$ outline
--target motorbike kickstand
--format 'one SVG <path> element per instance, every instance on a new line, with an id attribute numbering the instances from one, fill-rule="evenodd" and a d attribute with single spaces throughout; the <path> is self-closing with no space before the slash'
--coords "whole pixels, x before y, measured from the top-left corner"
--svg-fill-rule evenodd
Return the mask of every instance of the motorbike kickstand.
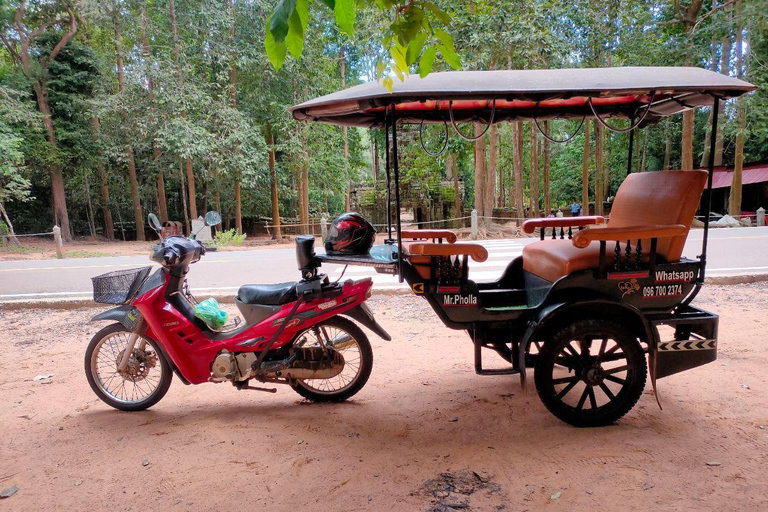
<path id="1" fill-rule="evenodd" d="M 277 392 L 277 388 L 267 388 L 252 386 L 245 386 L 237 388 L 240 390 L 252 390 L 265 392 L 270 393 L 275 393 Z"/>

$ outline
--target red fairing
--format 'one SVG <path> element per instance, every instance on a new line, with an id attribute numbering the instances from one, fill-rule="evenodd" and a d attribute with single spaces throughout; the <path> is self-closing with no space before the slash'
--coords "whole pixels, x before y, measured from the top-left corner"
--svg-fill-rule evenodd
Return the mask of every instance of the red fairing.
<path id="1" fill-rule="evenodd" d="M 207 382 L 210 376 L 212 362 L 218 352 L 225 349 L 232 353 L 243 352 L 260 352 L 272 338 L 296 303 L 294 302 L 283 305 L 280 311 L 245 331 L 225 340 L 215 341 L 208 337 L 166 301 L 164 295 L 170 276 L 166 275 L 166 285 L 157 288 L 136 299 L 132 305 L 138 308 L 147 324 L 146 335 L 160 343 L 183 377 L 192 384 Z M 277 349 L 289 343 L 297 333 L 311 326 L 359 305 L 366 300 L 366 295 L 373 282 L 370 278 L 357 281 L 349 280 L 343 284 L 342 294 L 334 298 L 325 298 L 301 304 L 291 320 L 271 349 Z M 251 347 L 245 348 L 238 345 L 242 341 L 264 338 Z"/>

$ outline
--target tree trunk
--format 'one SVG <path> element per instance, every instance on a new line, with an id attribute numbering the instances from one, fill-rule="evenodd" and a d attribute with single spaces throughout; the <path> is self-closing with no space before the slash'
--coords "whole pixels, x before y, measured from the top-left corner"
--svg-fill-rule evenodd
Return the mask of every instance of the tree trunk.
<path id="1" fill-rule="evenodd" d="M 136 232 L 136 239 L 139 241 L 145 241 L 144 222 L 139 190 L 136 168 L 134 151 L 129 141 L 126 148 L 126 154 L 128 161 L 129 179 L 131 191 Z M 118 92 L 122 95 L 124 88 L 124 66 L 122 54 L 122 42 L 120 21 L 118 17 L 119 13 L 117 4 L 113 2 L 113 10 L 114 39 L 118 82 Z M 123 115 L 123 128 L 128 129 L 129 122 L 126 115 Z"/>
<path id="2" fill-rule="evenodd" d="M 683 112 L 682 140 L 681 157 L 681 170 L 693 170 L 693 144 L 694 122 L 694 112 L 692 108 Z"/>
<path id="3" fill-rule="evenodd" d="M 672 145 L 672 138 L 670 132 L 670 120 L 668 117 L 665 122 L 665 131 L 666 141 L 664 157 L 663 166 L 663 170 L 670 170 L 670 164 Z"/>
<path id="4" fill-rule="evenodd" d="M 195 179 L 193 171 L 192 163 L 190 158 L 186 158 L 184 164 L 185 166 L 189 200 L 188 200 L 190 216 L 193 220 L 198 218 L 198 214 L 196 202 L 196 194 Z"/>
<path id="5" fill-rule="evenodd" d="M 158 164 L 157 173 L 158 171 L 157 177 L 158 211 L 161 222 L 164 222 L 168 220 L 168 215 L 166 193 L 164 177 L 164 173 L 159 167 L 159 148 L 155 147 L 155 160 Z"/>
<path id="6" fill-rule="evenodd" d="M 243 234 L 242 211 L 241 186 L 241 172 L 238 170 L 235 177 L 236 180 L 234 193 L 235 197 L 235 228 L 238 234 Z M 230 57 L 231 61 L 230 66 L 230 101 L 233 109 L 237 109 L 236 69 L 236 57 L 233 53 Z M 227 0 L 228 10 L 230 21 L 230 46 L 234 48 L 235 38 L 235 23 L 234 0 Z"/>
<path id="7" fill-rule="evenodd" d="M 513 190 L 514 198 L 513 200 L 516 212 L 516 216 L 519 220 L 517 222 L 519 226 L 521 223 L 521 219 L 525 218 L 524 201 L 523 164 L 524 137 L 523 130 L 523 121 L 517 121 L 512 123 L 513 139 L 513 162 L 514 184 Z"/>
<path id="8" fill-rule="evenodd" d="M 602 133 L 604 153 L 601 159 L 601 164 L 603 168 L 603 192 L 602 196 L 605 202 L 610 195 L 611 189 L 610 165 L 611 159 L 611 131 L 606 131 L 603 127 Z"/>
<path id="9" fill-rule="evenodd" d="M 202 210 L 203 214 L 208 211 L 208 183 L 206 180 L 203 184 L 203 189 L 202 193 L 203 197 L 203 206 Z"/>
<path id="10" fill-rule="evenodd" d="M 604 128 L 600 123 L 596 122 L 595 125 L 595 205 L 595 215 L 603 215 L 603 200 L 604 202 L 603 189 L 603 140 Z"/>
<path id="11" fill-rule="evenodd" d="M 645 172 L 646 170 L 647 156 L 648 150 L 649 130 L 645 130 L 642 152 L 641 167 L 641 172 Z"/>
<path id="12" fill-rule="evenodd" d="M 272 221 L 274 228 L 272 239 L 278 239 L 282 238 L 280 223 L 280 217 L 278 191 L 278 185 L 276 173 L 274 139 L 271 126 L 267 123 L 266 128 L 266 140 L 268 147 L 269 166 L 271 189 Z"/>
<path id="13" fill-rule="evenodd" d="M 95 224 L 94 215 L 90 191 L 87 174 L 87 170 L 85 168 L 83 171 L 84 186 L 86 198 L 87 208 L 87 218 L 92 241 L 96 239 L 96 231 Z"/>
<path id="14" fill-rule="evenodd" d="M 301 180 L 303 184 L 303 199 L 302 201 L 303 207 L 301 219 L 301 224 L 304 224 L 303 229 L 309 229 L 310 218 L 309 209 L 309 178 L 308 174 L 309 168 L 309 163 L 306 145 L 304 147 L 304 158 L 301 165 L 301 169 L 302 175 Z"/>
<path id="15" fill-rule="evenodd" d="M 62 238 L 65 241 L 71 241 L 72 235 L 69 223 L 66 201 L 66 196 L 64 187 L 63 172 L 61 166 L 55 160 L 50 167 L 52 197 L 53 203 L 54 223 L 61 228 Z M 58 145 L 48 99 L 47 84 L 43 81 L 36 81 L 33 86 L 39 109 L 43 117 L 43 122 L 46 129 L 47 138 L 53 154 L 58 153 Z"/>
<path id="16" fill-rule="evenodd" d="M 372 169 L 372 177 L 375 184 L 378 181 L 379 173 L 379 161 L 378 146 L 375 137 L 371 136 L 371 147 Z"/>
<path id="17" fill-rule="evenodd" d="M 742 178 L 745 135 L 746 119 L 746 107 L 744 97 L 739 97 L 737 101 L 737 130 L 735 146 L 735 156 L 734 169 L 729 199 L 729 212 L 731 216 L 736 217 L 741 214 L 742 192 Z M 735 6 L 736 11 L 739 22 L 736 31 L 736 70 L 738 78 L 743 78 L 744 74 L 742 59 L 742 51 L 745 46 L 749 52 L 749 45 L 743 45 L 743 28 L 740 13 L 741 15 L 742 0 L 737 0 Z"/>
<path id="18" fill-rule="evenodd" d="M 180 189 L 180 194 L 182 201 L 182 207 L 185 226 L 187 234 L 191 234 L 191 229 L 190 220 L 188 214 L 187 201 L 186 197 L 185 184 L 183 164 L 181 162 L 179 167 Z"/>
<path id="19" fill-rule="evenodd" d="M 489 217 L 493 217 L 493 211 L 496 200 L 496 177 L 498 170 L 498 129 L 495 123 L 489 129 L 490 138 L 489 151 L 489 157 L 486 181 L 486 192 L 484 201 L 485 215 Z"/>
<path id="20" fill-rule="evenodd" d="M 177 76 L 180 91 L 183 92 L 184 82 L 180 64 L 180 47 L 176 17 L 175 4 L 174 0 L 169 0 L 169 7 L 174 45 L 174 53 Z M 184 163 L 186 171 L 186 176 L 188 184 L 188 190 L 189 200 L 188 198 L 190 216 L 194 219 L 198 217 L 196 204 L 195 181 L 191 159 L 187 157 Z M 181 113 L 183 119 L 187 119 L 187 112 L 183 109 Z"/>
<path id="21" fill-rule="evenodd" d="M 152 138 L 154 162 L 157 173 L 158 214 L 161 222 L 169 221 L 168 213 L 164 174 L 161 165 L 161 158 L 162 154 L 157 142 L 155 134 L 153 134 Z M 153 111 L 155 110 L 154 89 L 154 82 L 151 73 L 151 50 L 147 33 L 147 24 L 146 1 L 141 10 L 141 18 L 142 44 L 146 66 L 147 84 L 149 96 Z"/>
<path id="22" fill-rule="evenodd" d="M 506 208 L 506 191 L 507 185 L 505 177 L 506 174 L 505 169 L 497 169 L 498 182 L 497 199 L 497 203 L 500 208 Z M 501 134 L 497 134 L 497 146 L 500 146 Z"/>
<path id="23" fill-rule="evenodd" d="M 459 183 L 458 169 L 456 163 L 456 153 L 451 153 L 448 158 L 450 159 L 452 171 L 455 194 L 455 218 L 462 218 L 462 213 L 463 208 L 462 206 L 463 198 L 460 190 Z"/>
<path id="24" fill-rule="evenodd" d="M 308 169 L 308 155 L 307 151 L 309 132 L 304 126 L 297 126 L 297 138 L 300 142 L 302 148 L 300 156 L 297 156 L 295 160 L 296 164 L 296 171 L 295 175 L 298 186 L 298 198 L 299 222 L 303 229 L 308 228 L 309 220 L 309 192 Z"/>
<path id="25" fill-rule="evenodd" d="M 474 160 L 475 174 L 474 178 L 475 194 L 475 202 L 474 207 L 480 217 L 485 217 L 486 177 L 485 146 L 485 137 L 482 137 L 474 142 Z M 482 131 L 482 126 L 478 123 L 474 123 L 474 133 L 477 137 Z M 483 226 L 487 223 L 487 219 L 480 219 L 479 225 Z"/>
<path id="26" fill-rule="evenodd" d="M 348 135 L 348 129 L 345 125 L 343 128 L 343 145 L 344 167 L 344 175 L 346 184 L 345 193 L 345 211 L 350 211 L 351 207 L 351 187 L 349 181 L 349 158 Z M 340 46 L 340 57 L 339 61 L 340 65 L 340 80 L 342 91 L 346 86 L 346 68 L 345 49 L 343 43 Z"/>
<path id="27" fill-rule="evenodd" d="M 18 239 L 15 234 L 14 228 L 6 211 L 2 202 L 0 202 L 0 214 L 3 220 L 7 226 L 9 231 L 8 236 L 11 244 L 18 246 L 20 245 Z"/>
<path id="28" fill-rule="evenodd" d="M 539 182 L 538 148 L 537 132 L 532 123 L 529 123 L 530 135 L 530 162 L 531 166 L 529 179 L 530 183 L 530 195 L 531 213 L 532 217 L 537 218 L 541 216 L 540 205 Z"/>
<path id="29" fill-rule="evenodd" d="M 703 0 L 693 0 L 687 7 L 676 4 L 677 9 L 678 19 L 683 26 L 686 37 L 686 65 L 693 65 L 695 61 L 693 53 L 694 36 L 693 32 L 698 20 L 698 15 L 702 8 L 703 4 Z M 681 157 L 681 170 L 693 170 L 693 143 L 694 125 L 695 117 L 693 109 L 689 109 L 683 112 L 683 119 Z"/>
<path id="30" fill-rule="evenodd" d="M 590 120 L 585 118 L 584 125 L 584 140 L 582 164 L 582 211 L 587 215 L 589 215 L 589 173 L 590 151 Z"/>
<path id="31" fill-rule="evenodd" d="M 114 228 L 111 210 L 109 207 L 109 192 L 106 168 L 104 161 L 100 158 L 98 167 L 100 180 L 100 188 L 101 204 L 103 220 L 103 232 L 105 237 L 109 240 L 114 240 Z M 98 117 L 92 117 L 93 137 L 97 144 L 100 145 L 100 122 Z"/>
<path id="32" fill-rule="evenodd" d="M 543 142 L 543 152 L 544 192 L 544 211 L 547 216 L 552 212 L 551 203 L 550 167 L 550 144 L 549 140 L 545 138 Z M 545 120 L 544 131 L 548 137 L 550 134 L 550 122 Z"/>
<path id="33" fill-rule="evenodd" d="M 144 230 L 144 219 L 140 199 L 136 169 L 133 149 L 130 146 L 127 151 L 128 157 L 128 162 L 129 178 L 130 182 L 135 224 L 136 224 L 136 236 L 138 241 L 146 241 Z"/>
<path id="34" fill-rule="evenodd" d="M 53 47 L 48 55 L 43 57 L 35 50 L 30 51 L 37 37 L 43 34 L 52 26 L 63 22 L 50 20 L 40 25 L 34 30 L 27 30 L 23 27 L 22 22 L 26 9 L 26 2 L 20 2 L 15 11 L 14 23 L 21 45 L 21 51 L 12 55 L 12 59 L 20 61 L 22 71 L 32 83 L 39 109 L 43 117 L 43 121 L 52 155 L 57 158 L 58 147 L 50 107 L 48 101 L 47 77 L 48 67 L 76 33 L 78 28 L 77 19 L 71 6 L 66 8 L 69 18 L 69 28 Z M 66 241 L 71 240 L 72 236 L 68 217 L 62 167 L 57 163 L 53 163 L 50 167 L 54 221 L 61 229 L 62 238 Z"/>
<path id="35" fill-rule="evenodd" d="M 721 42 L 721 66 L 720 73 L 727 75 L 729 74 L 730 66 L 730 61 L 731 41 L 730 36 L 723 38 Z M 721 129 L 718 131 L 715 143 L 715 151 L 714 166 L 721 166 L 723 162 L 724 144 L 724 134 L 725 130 Z M 724 120 L 725 105 L 725 101 L 720 101 L 719 104 L 718 118 Z"/>
<path id="36" fill-rule="evenodd" d="M 707 166 L 708 164 L 710 149 L 711 129 L 713 114 L 712 110 L 710 107 L 707 122 L 705 136 L 702 156 L 699 167 L 703 168 Z M 717 40 L 713 35 L 711 43 L 710 67 L 710 71 L 717 72 Z"/>

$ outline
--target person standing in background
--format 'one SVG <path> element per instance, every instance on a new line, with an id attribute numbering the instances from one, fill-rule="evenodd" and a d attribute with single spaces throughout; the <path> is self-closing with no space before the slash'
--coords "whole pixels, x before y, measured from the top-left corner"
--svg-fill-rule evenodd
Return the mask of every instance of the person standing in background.
<path id="1" fill-rule="evenodd" d="M 581 211 L 581 207 L 580 204 L 574 201 L 571 207 L 571 213 L 573 217 L 575 217 L 579 216 Z"/>

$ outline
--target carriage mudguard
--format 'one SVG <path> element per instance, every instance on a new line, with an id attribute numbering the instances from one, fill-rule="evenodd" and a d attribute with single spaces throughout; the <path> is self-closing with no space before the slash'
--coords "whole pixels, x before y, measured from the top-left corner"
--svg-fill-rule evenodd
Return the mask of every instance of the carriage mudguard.
<path id="1" fill-rule="evenodd" d="M 673 340 L 659 340 L 652 348 L 650 355 L 650 366 L 651 376 L 654 381 L 674 374 L 712 362 L 717 359 L 717 344 L 719 317 L 712 313 L 686 304 L 676 314 L 658 315 L 647 315 L 653 326 L 666 325 L 675 329 Z"/>
<path id="2" fill-rule="evenodd" d="M 528 327 L 520 342 L 518 359 L 519 367 L 523 370 L 520 374 L 521 384 L 524 390 L 526 383 L 526 355 L 532 341 L 543 338 L 573 319 L 589 317 L 618 321 L 627 326 L 635 335 L 648 343 L 649 347 L 655 347 L 658 342 L 658 335 L 657 331 L 640 310 L 628 304 L 611 300 L 601 299 L 592 299 L 578 302 L 560 302 L 550 304 L 539 310 L 537 318 L 528 322 Z"/>
<path id="3" fill-rule="evenodd" d="M 90 321 L 113 320 L 119 322 L 131 332 L 136 327 L 137 321 L 142 317 L 137 309 L 130 305 L 123 305 L 103 312 L 93 317 Z"/>

